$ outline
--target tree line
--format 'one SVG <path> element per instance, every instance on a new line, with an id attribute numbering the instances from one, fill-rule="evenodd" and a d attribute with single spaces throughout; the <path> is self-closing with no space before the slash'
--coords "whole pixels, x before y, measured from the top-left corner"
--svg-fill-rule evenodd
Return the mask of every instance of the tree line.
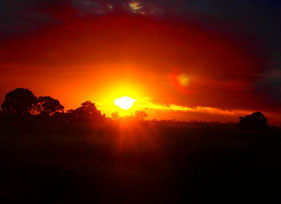
<path id="1" fill-rule="evenodd" d="M 31 90 L 23 88 L 17 88 L 5 94 L 5 99 L 1 106 L 4 113 L 9 114 L 25 116 L 28 115 L 35 115 L 43 117 L 52 116 L 56 116 L 60 115 L 67 116 L 74 118 L 93 119 L 106 118 L 105 114 L 101 114 L 101 112 L 97 109 L 95 104 L 90 101 L 83 102 L 79 108 L 67 110 L 65 113 L 64 107 L 60 102 L 60 101 L 49 96 L 42 96 L 36 97 Z M 141 120 L 145 119 L 149 115 L 144 111 L 137 111 L 133 114 L 135 118 Z M 114 112 L 111 117 L 118 120 L 119 116 L 118 112 Z"/>
<path id="2" fill-rule="evenodd" d="M 69 110 L 65 113 L 64 111 L 64 107 L 58 100 L 53 98 L 49 96 L 42 96 L 36 97 L 33 92 L 28 89 L 22 88 L 16 88 L 15 90 L 11 91 L 5 95 L 5 99 L 1 106 L 4 113 L 10 114 L 23 115 L 33 115 L 48 116 L 52 116 L 57 114 L 66 114 L 70 115 L 74 117 L 85 118 L 97 118 L 106 117 L 96 108 L 95 104 L 90 101 L 87 101 L 81 104 L 81 106 L 76 109 Z"/>
<path id="3" fill-rule="evenodd" d="M 95 103 L 90 102 L 92 101 L 87 101 L 81 104 L 81 106 L 76 109 L 67 110 L 65 113 L 64 107 L 58 100 L 53 98 L 49 96 L 42 96 L 36 97 L 33 92 L 28 89 L 22 88 L 16 88 L 15 90 L 11 91 L 5 95 L 5 99 L 1 106 L 4 113 L 10 114 L 25 115 L 34 115 L 45 116 L 62 115 L 66 116 L 67 115 L 73 118 L 90 119 L 106 118 L 105 114 L 102 115 L 100 111 L 96 107 Z M 238 124 L 241 129 L 249 129 L 260 130 L 269 128 L 268 121 L 266 117 L 260 112 L 254 112 L 252 115 L 241 116 Z M 149 116 L 145 111 L 135 111 L 134 118 L 142 120 Z M 119 117 L 118 111 L 111 114 L 113 119 L 118 119 Z"/>

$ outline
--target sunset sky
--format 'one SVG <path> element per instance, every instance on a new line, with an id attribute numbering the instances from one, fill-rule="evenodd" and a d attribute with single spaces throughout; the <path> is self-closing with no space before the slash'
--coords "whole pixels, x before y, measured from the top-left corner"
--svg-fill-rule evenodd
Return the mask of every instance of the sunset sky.
<path id="1" fill-rule="evenodd" d="M 83 101 L 90 100 L 95 102 L 98 108 L 109 117 L 113 111 L 121 111 L 112 101 L 123 96 L 128 96 L 137 101 L 130 111 L 141 110 L 147 111 L 150 119 L 202 120 L 206 121 L 237 122 L 239 116 L 249 114 L 255 111 L 263 112 L 271 124 L 280 125 L 281 119 L 281 0 L 275 0 L 165 0 L 142 0 L 137 1 L 117 0 L 10 0 L 0 2 L 0 99 L 2 103 L 7 92 L 19 87 L 28 88 L 37 96 L 47 95 L 57 99 L 68 109 L 77 108 Z"/>

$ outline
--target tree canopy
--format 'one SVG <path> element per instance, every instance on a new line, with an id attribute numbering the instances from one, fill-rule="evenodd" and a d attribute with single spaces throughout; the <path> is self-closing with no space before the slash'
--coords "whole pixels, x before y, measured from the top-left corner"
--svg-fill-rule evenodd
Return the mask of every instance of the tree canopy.
<path id="1" fill-rule="evenodd" d="M 64 106 L 62 106 L 58 100 L 51 98 L 53 97 L 47 96 L 40 96 L 38 100 L 38 108 L 41 113 L 45 113 L 49 115 L 53 114 L 57 112 L 63 112 L 64 110 Z"/>
<path id="2" fill-rule="evenodd" d="M 83 103 L 82 103 L 80 107 L 76 109 L 69 112 L 72 115 L 77 118 L 86 119 L 91 119 L 98 118 L 102 117 L 101 112 L 96 108 L 95 103 L 92 103 L 91 101 L 87 101 Z"/>
<path id="3" fill-rule="evenodd" d="M 29 114 L 31 110 L 35 107 L 38 101 L 37 97 L 28 89 L 20 88 L 14 89 L 16 90 L 11 91 L 5 95 L 5 98 L 3 103 L 1 106 L 4 112 L 10 113 L 25 114 Z"/>

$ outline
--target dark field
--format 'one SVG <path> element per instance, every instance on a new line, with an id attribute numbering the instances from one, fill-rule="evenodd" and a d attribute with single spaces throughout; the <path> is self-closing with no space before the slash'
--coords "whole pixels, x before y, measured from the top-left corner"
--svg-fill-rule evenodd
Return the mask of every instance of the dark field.
<path id="1" fill-rule="evenodd" d="M 255 201 L 281 203 L 281 128 L 273 127 L 263 131 L 248 131 L 240 130 L 236 124 L 202 123 L 192 123 L 125 120 L 117 121 L 108 120 L 92 121 L 67 121 L 50 118 L 41 119 L 35 118 L 6 118 L 2 117 L 0 125 L 0 159 L 1 163 L 0 172 L 0 203 L 186 203 L 210 202 L 214 201 L 227 203 L 247 201 L 251 203 Z"/>

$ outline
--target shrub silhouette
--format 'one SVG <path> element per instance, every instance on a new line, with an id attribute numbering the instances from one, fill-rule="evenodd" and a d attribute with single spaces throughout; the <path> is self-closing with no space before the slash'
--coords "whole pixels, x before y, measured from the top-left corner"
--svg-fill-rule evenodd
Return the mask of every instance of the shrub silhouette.
<path id="1" fill-rule="evenodd" d="M 96 108 L 95 103 L 92 103 L 91 101 L 87 101 L 83 103 L 82 102 L 81 107 L 77 108 L 78 109 L 68 111 L 69 114 L 75 118 L 86 119 L 93 119 L 102 118 L 101 112 Z"/>
<path id="2" fill-rule="evenodd" d="M 51 98 L 53 97 L 47 96 L 42 96 L 40 97 L 39 98 L 38 105 L 37 105 L 40 112 L 43 113 L 50 115 L 51 115 L 57 112 L 63 112 L 64 110 L 64 106 L 62 106 L 58 100 Z"/>
<path id="3" fill-rule="evenodd" d="M 5 95 L 5 99 L 2 105 L 1 106 L 4 112 L 11 113 L 16 113 L 21 115 L 25 114 L 29 114 L 32 109 L 34 109 L 38 101 L 37 97 L 28 89 L 20 88 L 14 89 L 16 90 L 11 91 Z"/>
<path id="4" fill-rule="evenodd" d="M 254 130 L 264 130 L 268 128 L 268 121 L 266 117 L 260 112 L 255 112 L 250 115 L 246 115 L 245 117 L 240 117 L 239 126 L 241 129 Z"/>

